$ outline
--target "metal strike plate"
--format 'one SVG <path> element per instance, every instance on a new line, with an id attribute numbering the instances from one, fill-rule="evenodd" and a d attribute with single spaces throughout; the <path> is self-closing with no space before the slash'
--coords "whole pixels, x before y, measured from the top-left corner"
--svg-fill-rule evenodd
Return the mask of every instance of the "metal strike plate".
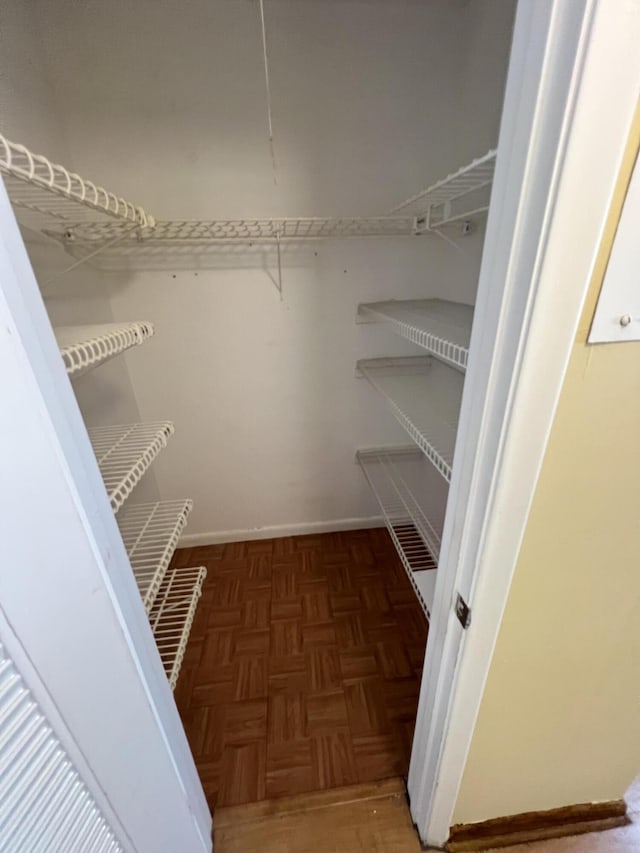
<path id="1" fill-rule="evenodd" d="M 456 599 L 455 609 L 456 615 L 464 630 L 469 627 L 471 620 L 471 610 L 460 594 L 458 592 Z"/>

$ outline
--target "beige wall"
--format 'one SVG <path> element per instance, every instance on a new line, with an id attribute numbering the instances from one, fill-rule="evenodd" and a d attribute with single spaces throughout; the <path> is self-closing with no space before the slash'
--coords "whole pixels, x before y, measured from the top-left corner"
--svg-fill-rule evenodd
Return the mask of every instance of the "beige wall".
<path id="1" fill-rule="evenodd" d="M 571 357 L 473 737 L 453 820 L 465 823 L 532 810 L 621 797 L 633 777 L 640 771 L 640 343 L 587 346 L 585 341 L 638 142 L 639 124 L 636 120 L 588 300 Z"/>

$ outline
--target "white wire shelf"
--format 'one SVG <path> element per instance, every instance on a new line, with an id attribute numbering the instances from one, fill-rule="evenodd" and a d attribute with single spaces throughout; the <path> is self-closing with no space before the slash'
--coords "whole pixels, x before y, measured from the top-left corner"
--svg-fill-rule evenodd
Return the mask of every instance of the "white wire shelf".
<path id="1" fill-rule="evenodd" d="M 385 398 L 392 412 L 427 457 L 446 480 L 450 481 L 464 378 L 460 372 L 430 356 L 386 358 L 357 361 L 357 369 Z"/>
<path id="2" fill-rule="evenodd" d="M 58 228 L 72 227 L 82 221 L 120 220 L 129 227 L 153 225 L 153 218 L 140 207 L 100 187 L 40 155 L 36 155 L 24 146 L 10 141 L 0 134 L 0 172 L 3 176 L 8 193 L 19 220 L 26 226 L 40 230 L 57 223 Z"/>
<path id="3" fill-rule="evenodd" d="M 137 504 L 127 504 L 118 515 L 118 523 L 145 609 L 148 613 L 154 602 L 193 505 L 191 500 L 172 501 Z"/>
<path id="4" fill-rule="evenodd" d="M 173 690 L 176 686 L 189 635 L 207 571 L 204 567 L 197 568 L 178 568 L 167 570 L 149 616 L 152 630 L 169 683 Z"/>
<path id="5" fill-rule="evenodd" d="M 387 528 L 409 578 L 428 618 L 433 606 L 436 572 L 439 557 L 448 489 L 446 484 L 416 447 L 357 450 L 357 459 L 380 505 Z"/>
<path id="6" fill-rule="evenodd" d="M 342 218 L 326 217 L 272 218 L 224 220 L 195 220 L 157 221 L 152 228 L 142 228 L 131 234 L 119 222 L 90 222 L 80 223 L 64 238 L 67 243 L 76 243 L 76 249 L 87 243 L 87 248 L 117 240 L 119 246 L 158 247 L 165 245 L 188 244 L 201 245 L 214 242 L 241 242 L 289 240 L 311 240 L 335 237 L 406 236 L 413 235 L 413 218 L 409 216 L 397 217 L 360 217 Z M 60 236 L 53 231 L 52 236 Z"/>
<path id="7" fill-rule="evenodd" d="M 415 218 L 415 233 L 427 232 L 480 214 L 488 210 L 496 158 L 496 149 L 489 152 L 429 187 L 405 200 L 390 211 L 390 216 L 400 212 L 411 213 Z"/>
<path id="8" fill-rule="evenodd" d="M 469 345 L 473 315 L 473 306 L 437 299 L 389 301 L 361 304 L 358 308 L 358 322 L 376 322 L 381 321 L 389 323 L 397 333 L 427 350 L 440 359 L 451 365 L 464 371 L 467 365 Z"/>
<path id="9" fill-rule="evenodd" d="M 117 512 L 142 478 L 158 454 L 166 445 L 169 438 L 175 432 L 172 422 L 152 422 L 145 423 L 99 427 L 89 430 L 89 435 L 113 510 Z"/>
<path id="10" fill-rule="evenodd" d="M 54 331 L 67 372 L 70 377 L 76 377 L 118 355 L 131 347 L 142 344 L 154 334 L 153 324 L 146 321 L 135 322 L 56 327 Z"/>

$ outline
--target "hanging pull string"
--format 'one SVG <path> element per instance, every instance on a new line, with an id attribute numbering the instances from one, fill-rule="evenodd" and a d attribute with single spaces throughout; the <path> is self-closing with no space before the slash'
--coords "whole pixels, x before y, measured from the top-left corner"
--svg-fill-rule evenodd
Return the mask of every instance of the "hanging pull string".
<path id="1" fill-rule="evenodd" d="M 274 144 L 272 115 L 271 94 L 269 72 L 267 49 L 266 32 L 264 5 L 264 0 L 259 0 L 261 20 L 262 38 L 264 69 L 266 90 L 267 110 L 269 142 L 274 184 L 278 185 L 277 174 L 277 169 Z"/>

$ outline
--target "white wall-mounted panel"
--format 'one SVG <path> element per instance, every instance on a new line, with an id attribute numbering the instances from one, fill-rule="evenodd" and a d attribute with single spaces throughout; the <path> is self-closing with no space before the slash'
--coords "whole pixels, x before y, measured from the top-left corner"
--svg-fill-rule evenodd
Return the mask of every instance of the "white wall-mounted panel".
<path id="1" fill-rule="evenodd" d="M 640 340 L 640 165 L 636 162 L 616 234 L 588 340 L 591 343 L 616 342 Z"/>

